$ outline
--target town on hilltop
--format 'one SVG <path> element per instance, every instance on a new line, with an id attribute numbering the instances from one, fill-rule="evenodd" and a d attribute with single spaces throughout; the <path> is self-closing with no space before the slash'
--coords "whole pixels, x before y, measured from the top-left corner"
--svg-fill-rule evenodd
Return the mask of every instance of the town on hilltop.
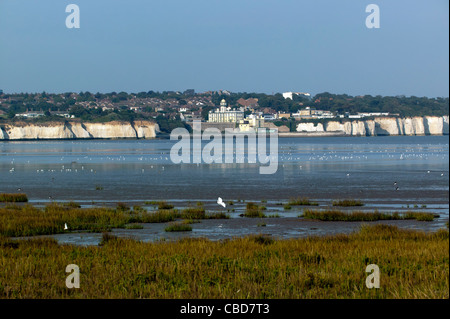
<path id="1" fill-rule="evenodd" d="M 176 127 L 184 127 L 189 128 L 194 120 L 202 120 L 202 127 L 238 128 L 242 131 L 261 128 L 278 129 L 279 132 L 296 132 L 298 123 L 307 122 L 318 123 L 331 120 L 348 121 L 354 119 L 366 119 L 374 117 L 437 116 L 448 115 L 449 98 L 406 97 L 402 96 L 389 97 L 367 95 L 353 96 L 342 94 L 321 93 L 313 96 L 309 93 L 301 92 L 288 92 L 272 94 L 256 93 L 235 93 L 225 90 L 197 93 L 192 88 L 183 92 L 168 91 L 160 92 L 149 91 L 137 93 L 115 92 L 107 93 L 73 92 L 56 94 L 48 93 L 5 93 L 0 89 L 0 121 L 6 122 L 25 121 L 55 121 L 76 120 L 92 122 L 131 121 L 142 119 L 157 121 L 162 132 L 169 132 Z"/>

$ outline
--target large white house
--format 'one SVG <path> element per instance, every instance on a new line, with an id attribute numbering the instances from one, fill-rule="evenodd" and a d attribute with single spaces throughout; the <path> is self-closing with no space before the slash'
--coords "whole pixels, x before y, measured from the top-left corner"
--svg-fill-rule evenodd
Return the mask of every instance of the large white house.
<path id="1" fill-rule="evenodd" d="M 227 103 L 224 98 L 220 103 L 220 107 L 215 110 L 208 113 L 208 122 L 221 123 L 231 123 L 229 122 L 237 123 L 242 120 L 244 120 L 244 113 L 243 108 L 241 108 L 237 110 L 233 110 L 229 107 L 227 107 Z"/>

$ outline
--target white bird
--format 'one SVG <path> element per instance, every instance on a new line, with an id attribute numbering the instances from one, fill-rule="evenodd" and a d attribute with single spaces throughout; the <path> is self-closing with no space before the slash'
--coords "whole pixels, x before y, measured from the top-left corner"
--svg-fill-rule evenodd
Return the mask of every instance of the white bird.
<path id="1" fill-rule="evenodd" d="M 64 229 L 64 230 L 68 230 L 67 222 L 66 224 L 65 222 Z"/>
<path id="2" fill-rule="evenodd" d="M 226 205 L 223 201 L 221 197 L 218 197 L 217 204 L 218 204 L 224 207 L 225 209 Z"/>

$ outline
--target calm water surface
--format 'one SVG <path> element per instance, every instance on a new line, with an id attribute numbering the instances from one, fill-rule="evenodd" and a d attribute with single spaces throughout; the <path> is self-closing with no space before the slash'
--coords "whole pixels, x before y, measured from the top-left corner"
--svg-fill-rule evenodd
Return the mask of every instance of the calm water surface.
<path id="1" fill-rule="evenodd" d="M 277 173 L 270 175 L 259 175 L 259 164 L 173 164 L 170 159 L 170 149 L 177 142 L 168 140 L 125 140 L 43 141 L 0 142 L 0 192 L 25 192 L 32 203 L 41 204 L 51 201 L 76 201 L 86 205 L 113 205 L 118 201 L 143 204 L 144 201 L 164 199 L 182 207 L 188 202 L 203 201 L 213 209 L 220 210 L 215 202 L 219 196 L 225 200 L 267 201 L 267 206 L 276 210 L 275 203 L 299 196 L 304 196 L 318 201 L 322 207 L 329 205 L 332 199 L 345 198 L 357 198 L 366 203 L 365 209 L 391 210 L 417 206 L 441 214 L 443 220 L 448 219 L 449 187 L 449 136 L 400 136 L 396 137 L 339 137 L 317 138 L 279 138 L 279 163 Z M 294 218 L 299 213 L 279 211 L 281 217 Z M 198 227 L 197 234 L 209 235 L 207 230 L 201 231 L 204 225 Z M 233 226 L 226 234 L 232 235 L 237 228 Z M 163 234 L 155 229 L 157 237 Z M 236 207 L 236 215 L 242 207 Z"/>

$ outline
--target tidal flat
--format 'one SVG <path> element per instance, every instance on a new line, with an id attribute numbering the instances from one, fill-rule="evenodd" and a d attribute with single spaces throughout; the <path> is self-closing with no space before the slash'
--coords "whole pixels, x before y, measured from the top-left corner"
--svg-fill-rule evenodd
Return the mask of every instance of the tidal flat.
<path id="1" fill-rule="evenodd" d="M 379 210 L 369 205 L 364 206 L 364 210 L 354 208 L 338 209 L 331 206 L 331 202 L 318 204 L 315 200 L 313 206 L 294 206 L 286 211 L 284 202 L 276 201 L 247 202 L 242 200 L 229 201 L 227 208 L 217 209 L 218 204 L 203 202 L 173 202 L 155 200 L 133 205 L 122 202 L 105 204 L 101 206 L 85 205 L 73 202 L 54 202 L 41 205 L 32 205 L 28 203 L 18 203 L 0 204 L 0 235 L 20 239 L 26 239 L 30 236 L 43 236 L 55 239 L 61 244 L 99 245 L 102 232 L 110 232 L 119 237 L 148 242 L 164 240 L 176 240 L 188 237 L 193 238 L 206 238 L 210 240 L 220 240 L 259 234 L 269 235 L 277 239 L 287 239 L 311 236 L 321 236 L 341 234 L 348 234 L 357 230 L 366 223 L 375 224 L 394 225 L 400 228 L 431 232 L 447 227 L 448 220 L 447 216 L 438 214 L 433 206 L 413 210 L 405 207 Z"/>

